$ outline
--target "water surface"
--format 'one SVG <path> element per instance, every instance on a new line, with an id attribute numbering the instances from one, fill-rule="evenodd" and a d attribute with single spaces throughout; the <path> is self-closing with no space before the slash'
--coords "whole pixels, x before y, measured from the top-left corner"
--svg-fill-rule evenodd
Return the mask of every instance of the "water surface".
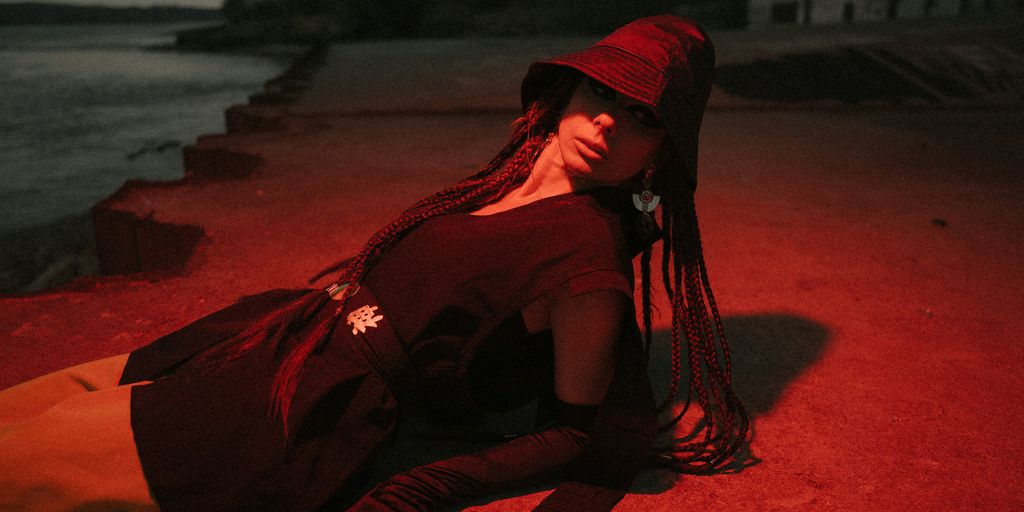
<path id="1" fill-rule="evenodd" d="M 223 111 L 232 104 L 242 103 L 268 79 L 280 73 L 287 63 L 283 57 L 178 51 L 171 49 L 174 31 L 200 25 L 177 23 L 143 24 L 14 26 L 0 28 L 0 111 L 0 211 L 0 234 L 48 223 L 65 216 L 80 214 L 113 192 L 128 178 L 175 179 L 182 175 L 180 149 L 201 134 L 223 132 Z"/>

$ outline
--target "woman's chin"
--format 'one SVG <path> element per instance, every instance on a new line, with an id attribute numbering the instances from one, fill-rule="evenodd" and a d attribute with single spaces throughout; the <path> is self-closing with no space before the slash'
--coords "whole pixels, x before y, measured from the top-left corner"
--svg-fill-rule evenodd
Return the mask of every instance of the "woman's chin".
<path id="1" fill-rule="evenodd" d="M 575 189 L 580 189 L 586 187 L 592 187 L 595 180 L 594 172 L 587 166 L 577 166 L 572 168 L 567 169 L 567 174 Z"/>

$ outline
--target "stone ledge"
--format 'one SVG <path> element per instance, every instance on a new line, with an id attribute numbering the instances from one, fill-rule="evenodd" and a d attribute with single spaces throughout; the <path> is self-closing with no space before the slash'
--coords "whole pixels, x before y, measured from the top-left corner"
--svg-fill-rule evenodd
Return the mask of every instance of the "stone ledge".
<path id="1" fill-rule="evenodd" d="M 101 275 L 132 274 L 143 272 L 164 272 L 178 274 L 184 271 L 197 247 L 206 238 L 202 226 L 156 221 L 153 210 L 142 214 L 123 207 L 135 190 L 176 187 L 185 180 L 174 182 L 157 182 L 138 180 L 129 180 L 115 193 L 92 208 L 97 253 Z"/>
<path id="2" fill-rule="evenodd" d="M 264 160 L 257 156 L 220 147 L 210 147 L 203 144 L 207 139 L 201 139 L 197 143 L 183 148 L 183 159 L 185 179 L 170 183 L 181 184 L 186 181 L 242 179 L 248 177 L 263 164 Z"/>
<path id="3" fill-rule="evenodd" d="M 144 204 L 135 204 L 135 194 L 140 191 L 190 186 L 201 182 L 246 179 L 264 163 L 264 158 L 251 154 L 221 147 L 227 136 L 223 134 L 200 135 L 195 143 L 182 148 L 183 178 L 171 181 L 129 180 L 116 192 L 93 207 L 91 213 L 95 229 L 96 251 L 102 275 L 157 273 L 176 275 L 185 272 L 198 247 L 207 237 L 203 226 L 157 220 L 156 213 Z M 326 45 L 314 46 L 295 59 L 282 74 L 267 81 L 262 92 L 250 96 L 249 105 L 235 105 L 226 110 L 225 117 L 228 135 L 266 131 L 280 131 L 286 129 L 285 114 L 280 107 L 291 103 L 309 83 L 309 78 L 322 63 L 329 49 Z"/>

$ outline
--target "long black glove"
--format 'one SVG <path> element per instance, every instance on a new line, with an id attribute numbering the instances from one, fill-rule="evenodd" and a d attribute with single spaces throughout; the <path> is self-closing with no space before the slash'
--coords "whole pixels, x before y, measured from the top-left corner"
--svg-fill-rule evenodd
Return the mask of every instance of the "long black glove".
<path id="1" fill-rule="evenodd" d="M 417 467 L 385 480 L 348 510 L 352 512 L 417 512 L 432 511 L 443 505 L 461 502 L 484 495 L 513 489 L 528 480 L 553 475 L 560 470 L 572 468 L 572 479 L 563 482 L 535 508 L 534 512 L 608 512 L 622 499 L 635 476 L 651 459 L 651 441 L 657 427 L 657 415 L 644 362 L 638 351 L 638 329 L 627 325 L 626 339 L 634 343 L 623 343 L 615 375 L 602 407 L 580 407 L 556 401 L 551 415 L 556 425 L 474 454 L 460 456 Z"/>
<path id="2" fill-rule="evenodd" d="M 441 505 L 461 502 L 484 495 L 512 489 L 529 480 L 553 474 L 578 458 L 586 444 L 587 436 L 576 428 L 564 426 L 544 430 L 519 437 L 481 452 L 451 458 L 414 468 L 385 480 L 348 510 L 352 512 L 420 512 L 436 510 Z"/>
<path id="3" fill-rule="evenodd" d="M 639 329 L 635 320 L 624 323 L 615 375 L 592 427 L 588 429 L 588 442 L 576 463 L 571 480 L 564 481 L 535 508 L 534 512 L 569 512 L 610 511 L 626 493 L 636 475 L 653 461 L 653 439 L 657 432 L 657 410 L 646 369 Z"/>
<path id="4" fill-rule="evenodd" d="M 432 511 L 443 505 L 462 502 L 488 494 L 511 490 L 530 480 L 552 476 L 564 469 L 572 469 L 571 480 L 564 481 L 535 508 L 534 512 L 608 512 L 622 499 L 634 477 L 648 459 L 650 435 L 640 426 L 629 424 L 642 420 L 643 414 L 626 417 L 623 410 L 606 403 L 600 414 L 601 419 L 588 429 L 598 408 L 581 408 L 558 403 L 556 416 L 561 426 L 551 427 L 512 440 L 477 453 L 455 457 L 414 468 L 385 480 L 348 510 L 352 512 L 413 512 Z"/>

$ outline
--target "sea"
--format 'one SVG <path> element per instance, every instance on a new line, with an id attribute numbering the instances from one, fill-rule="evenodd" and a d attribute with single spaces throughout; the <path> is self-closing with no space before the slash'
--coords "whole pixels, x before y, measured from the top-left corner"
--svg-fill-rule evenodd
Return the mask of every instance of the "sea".
<path id="1" fill-rule="evenodd" d="M 173 48 L 175 31 L 200 27 L 201 23 L 170 23 L 0 26 L 0 240 L 12 240 L 11 234 L 28 233 L 67 218 L 86 214 L 91 206 L 114 192 L 128 179 L 172 180 L 182 176 L 181 148 L 193 142 L 198 135 L 224 132 L 224 109 L 246 101 L 249 95 L 260 90 L 265 81 L 282 73 L 294 56 L 286 52 L 244 53 L 181 51 Z"/>

